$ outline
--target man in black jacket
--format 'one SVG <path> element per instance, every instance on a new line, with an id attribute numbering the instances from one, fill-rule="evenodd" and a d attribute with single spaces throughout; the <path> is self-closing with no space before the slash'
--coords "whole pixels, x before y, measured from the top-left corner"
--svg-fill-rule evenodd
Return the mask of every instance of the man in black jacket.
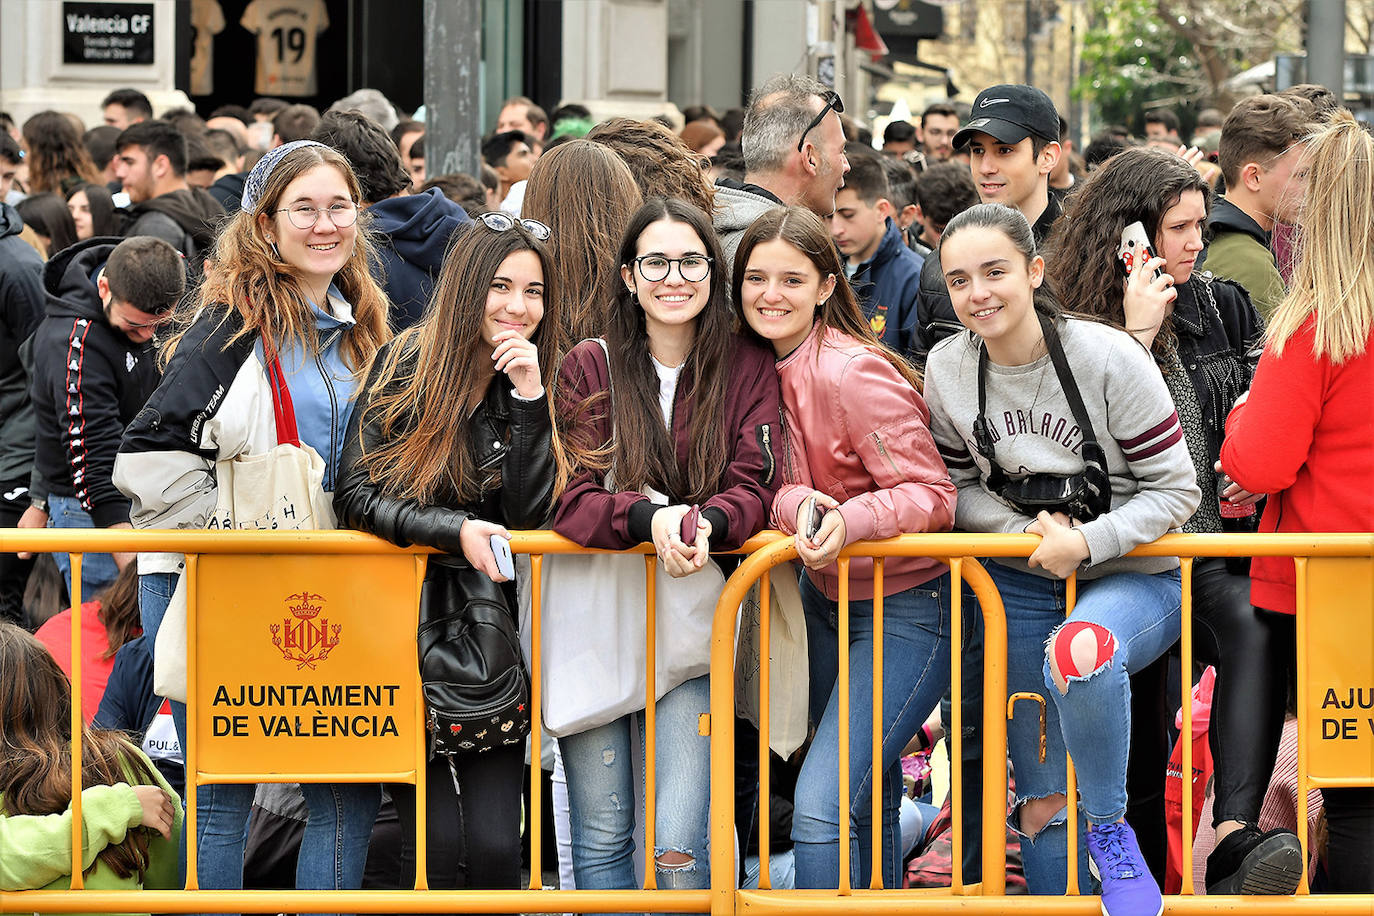
<path id="1" fill-rule="evenodd" d="M 42 257 L 18 235 L 24 226 L 15 208 L 0 202 L 0 527 L 15 527 L 29 503 L 28 489 L 34 454 L 34 419 L 29 394 L 29 373 L 19 357 L 20 346 L 29 338 L 43 316 Z M 0 619 L 23 624 L 22 598 L 32 561 L 13 554 L 0 554 Z"/>
<path id="2" fill-rule="evenodd" d="M 203 189 L 189 187 L 185 177 L 188 159 L 186 140 L 172 125 L 164 121 L 148 121 L 133 125 L 122 132 L 116 142 L 116 173 L 130 199 L 124 237 L 151 236 L 163 239 L 187 257 L 192 277 L 199 277 L 204 259 L 213 245 L 219 224 L 226 212 L 215 199 Z"/>
<path id="3" fill-rule="evenodd" d="M 31 392 L 36 424 L 34 468 L 30 485 L 31 504 L 19 527 L 129 528 L 130 501 L 112 484 L 113 465 L 125 428 L 155 389 L 159 378 L 152 341 L 154 329 L 164 321 L 186 288 L 184 260 L 165 240 L 141 236 L 131 239 L 95 238 L 66 248 L 46 264 L 43 280 L 47 295 L 46 316 L 32 337 L 33 375 Z M 85 554 L 83 563 L 82 598 L 88 601 L 112 581 L 133 554 Z M 71 589 L 70 560 L 64 553 L 53 554 Z"/>

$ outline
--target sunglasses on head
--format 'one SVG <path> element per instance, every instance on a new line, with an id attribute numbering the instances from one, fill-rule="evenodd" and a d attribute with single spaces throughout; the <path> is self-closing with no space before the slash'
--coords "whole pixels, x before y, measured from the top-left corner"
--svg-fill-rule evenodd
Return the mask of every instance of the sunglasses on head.
<path id="1" fill-rule="evenodd" d="M 822 98 L 826 101 L 822 108 L 806 128 L 798 142 L 797 147 L 798 152 L 802 151 L 807 134 L 822 122 L 830 110 L 834 110 L 838 114 L 844 112 L 844 105 L 838 93 L 830 89 Z"/>
<path id="2" fill-rule="evenodd" d="M 551 235 L 551 231 L 549 227 L 541 222 L 531 219 L 517 219 L 509 214 L 502 211 L 493 211 L 479 215 L 477 220 L 490 229 L 500 232 L 514 229 L 518 224 L 538 241 L 547 241 Z"/>

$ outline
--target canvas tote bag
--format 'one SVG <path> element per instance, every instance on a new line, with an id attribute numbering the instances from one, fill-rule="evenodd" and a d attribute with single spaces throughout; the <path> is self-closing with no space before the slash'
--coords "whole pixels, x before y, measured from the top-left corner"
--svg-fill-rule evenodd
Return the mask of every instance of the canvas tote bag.
<path id="1" fill-rule="evenodd" d="M 275 350 L 266 346 L 266 374 L 271 387 L 278 445 L 265 452 L 216 462 L 217 503 L 206 528 L 213 530 L 323 530 L 337 527 L 331 500 L 322 487 L 327 463 L 312 447 L 300 441 L 291 397 Z M 187 611 L 187 575 L 181 574 L 156 638 L 154 661 L 154 686 L 158 695 L 186 703 Z"/>
<path id="2" fill-rule="evenodd" d="M 601 553 L 577 555 L 550 555 L 543 558 L 541 632 L 541 684 L 543 728 L 554 737 L 576 734 L 645 708 L 647 688 L 646 565 L 643 555 Z M 687 680 L 709 673 L 712 619 L 725 579 L 715 562 L 708 562 L 701 570 L 681 579 L 670 578 L 659 563 L 654 564 L 656 602 L 655 695 L 658 699 Z M 522 645 L 528 662 L 531 653 L 530 588 L 520 588 Z M 613 471 L 606 476 L 605 487 L 613 490 Z"/>

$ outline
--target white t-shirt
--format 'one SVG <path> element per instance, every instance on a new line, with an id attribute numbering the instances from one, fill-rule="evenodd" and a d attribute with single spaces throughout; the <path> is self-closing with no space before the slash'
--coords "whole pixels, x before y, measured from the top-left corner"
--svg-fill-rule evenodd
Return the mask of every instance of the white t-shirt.
<path id="1" fill-rule="evenodd" d="M 242 26 L 258 36 L 258 49 L 255 90 L 259 95 L 282 96 L 311 96 L 316 94 L 316 35 L 330 26 L 324 0 L 251 0 L 240 21 Z"/>
<path id="2" fill-rule="evenodd" d="M 671 435 L 671 421 L 673 405 L 676 390 L 681 372 L 681 367 L 670 367 L 663 364 L 651 356 L 651 360 L 660 380 L 659 401 L 665 424 Z"/>
<path id="3" fill-rule="evenodd" d="M 213 37 L 224 31 L 226 24 L 219 0 L 191 0 L 191 24 L 193 32 L 192 54 L 190 62 L 190 74 L 191 94 L 196 96 L 213 94 Z"/>

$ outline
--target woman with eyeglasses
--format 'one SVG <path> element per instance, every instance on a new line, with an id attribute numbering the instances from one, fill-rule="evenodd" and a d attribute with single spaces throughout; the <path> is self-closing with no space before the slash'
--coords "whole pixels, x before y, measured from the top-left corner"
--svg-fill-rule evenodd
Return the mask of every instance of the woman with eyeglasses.
<path id="1" fill-rule="evenodd" d="M 430 559 L 421 599 L 425 621 L 452 618 L 474 597 L 515 609 L 514 586 L 497 567 L 491 538 L 544 525 L 551 509 L 555 467 L 551 445 L 552 423 L 546 391 L 556 364 L 558 328 L 546 225 L 493 211 L 480 216 L 449 252 L 425 318 L 382 348 L 355 407 L 346 437 L 335 504 L 341 525 L 368 531 L 404 547 L 420 543 L 443 551 Z M 427 774 L 428 877 L 432 888 L 516 888 L 520 878 L 521 791 L 525 745 L 523 738 L 488 752 L 450 753 L 432 746 Z M 402 828 L 403 887 L 414 884 L 415 788 L 409 785 L 391 786 Z"/>
<path id="2" fill-rule="evenodd" d="M 378 348 L 388 339 L 387 300 L 369 271 L 370 243 L 357 224 L 360 189 L 348 162 L 335 150 L 313 141 L 296 141 L 272 150 L 255 165 L 245 183 L 242 208 L 220 233 L 205 281 L 194 299 L 176 314 L 181 326 L 158 354 L 165 364 L 162 382 L 127 431 L 115 465 L 114 482 L 132 500 L 131 519 L 136 528 L 204 528 L 217 506 L 216 461 L 266 453 L 279 443 L 268 366 L 276 358 L 293 404 L 300 439 L 325 459 L 324 491 L 334 491 L 344 438 L 357 390 Z M 302 784 L 309 815 L 297 864 L 297 887 L 305 889 L 357 889 L 361 884 L 368 843 L 380 801 L 378 784 Z M 242 886 L 245 828 L 256 788 L 251 784 L 201 785 L 195 826 L 200 887 L 234 890 Z M 140 613 L 145 634 L 155 641 L 183 566 L 180 554 L 141 554 Z M 173 717 L 183 748 L 186 740 L 186 706 L 173 702 Z"/>
<path id="3" fill-rule="evenodd" d="M 619 247 L 620 274 L 603 339 L 583 341 L 569 352 L 559 371 L 556 412 L 561 446 L 554 530 L 589 548 L 624 549 L 650 540 L 668 577 L 657 589 L 660 621 L 665 603 L 702 590 L 700 583 L 722 582 L 709 552 L 736 548 L 765 526 L 774 491 L 780 414 L 778 382 L 770 353 L 736 335 L 719 243 L 706 214 L 680 199 L 651 198 L 632 217 Z M 709 640 L 703 637 L 674 667 L 685 679 L 657 679 L 656 746 L 643 751 L 656 759 L 656 829 L 645 859 L 652 858 L 659 888 L 698 889 L 711 886 L 708 856 L 709 739 L 699 733 L 698 717 L 709 711 Z M 632 837 L 636 817 L 633 751 L 644 746 L 643 707 L 559 738 L 570 795 L 574 869 L 578 889 L 627 889 L 636 886 Z M 714 596 L 699 606 L 701 632 L 709 632 Z M 617 610 L 621 620 L 645 613 L 639 601 Z M 698 518 L 694 530 L 682 531 L 689 512 Z M 559 646 L 545 646 L 546 667 Z"/>

